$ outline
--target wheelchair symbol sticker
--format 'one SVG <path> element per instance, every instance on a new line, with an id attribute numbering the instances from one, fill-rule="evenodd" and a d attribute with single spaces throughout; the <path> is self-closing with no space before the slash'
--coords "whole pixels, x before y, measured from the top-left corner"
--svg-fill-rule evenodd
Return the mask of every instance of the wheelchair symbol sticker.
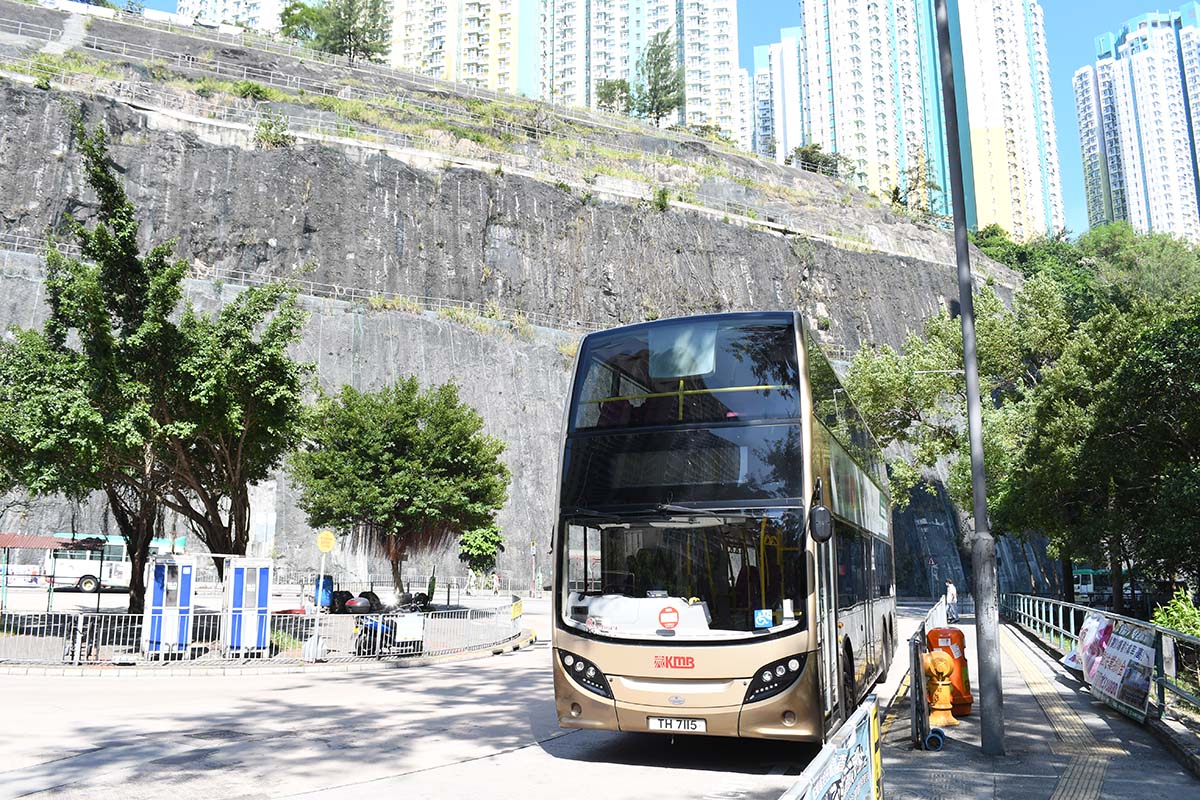
<path id="1" fill-rule="evenodd" d="M 756 609 L 754 612 L 754 625 L 756 629 L 761 628 L 770 628 L 773 624 L 773 612 L 769 609 Z"/>

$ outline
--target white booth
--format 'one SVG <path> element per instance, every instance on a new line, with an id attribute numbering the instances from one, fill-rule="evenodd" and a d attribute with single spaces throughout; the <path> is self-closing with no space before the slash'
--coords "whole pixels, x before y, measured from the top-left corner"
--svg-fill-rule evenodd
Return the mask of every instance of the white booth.
<path id="1" fill-rule="evenodd" d="M 270 627 L 269 604 L 272 569 L 272 559 L 240 557 L 226 557 L 224 572 L 225 591 L 222 614 L 222 645 L 226 656 L 245 656 L 266 654 L 270 647 Z"/>
<path id="2" fill-rule="evenodd" d="M 152 556 L 146 568 L 146 581 L 147 593 L 143 616 L 141 639 L 141 652 L 148 656 L 162 656 L 173 654 L 186 653 L 191 643 L 194 617 L 194 592 L 195 556 L 165 554 Z"/>

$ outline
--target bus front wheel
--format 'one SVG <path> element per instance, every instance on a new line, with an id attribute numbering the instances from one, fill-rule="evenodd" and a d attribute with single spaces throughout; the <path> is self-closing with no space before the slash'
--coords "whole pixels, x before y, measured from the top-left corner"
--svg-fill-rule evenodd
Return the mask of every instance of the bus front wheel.
<path id="1" fill-rule="evenodd" d="M 92 593 L 98 591 L 99 587 L 99 582 L 96 577 L 88 575 L 81 578 L 78 584 L 79 589 L 85 592 Z"/>

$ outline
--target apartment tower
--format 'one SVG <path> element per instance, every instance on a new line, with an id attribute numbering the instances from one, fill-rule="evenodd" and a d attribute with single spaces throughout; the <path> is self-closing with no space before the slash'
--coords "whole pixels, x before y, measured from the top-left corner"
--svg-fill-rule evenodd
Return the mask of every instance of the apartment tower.
<path id="1" fill-rule="evenodd" d="M 1096 226 L 1124 219 L 1139 231 L 1168 233 L 1195 242 L 1200 241 L 1200 202 L 1198 196 L 1197 166 L 1200 161 L 1200 110 L 1200 4 L 1191 1 L 1175 12 L 1143 14 L 1130 20 L 1116 33 L 1106 33 L 1096 38 L 1096 63 L 1075 71 L 1073 85 L 1079 126 L 1089 225 Z"/>

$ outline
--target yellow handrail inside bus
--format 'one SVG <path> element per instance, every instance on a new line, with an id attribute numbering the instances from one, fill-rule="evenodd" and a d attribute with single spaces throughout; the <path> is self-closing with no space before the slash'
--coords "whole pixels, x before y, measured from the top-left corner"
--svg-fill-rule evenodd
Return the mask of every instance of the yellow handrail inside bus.
<path id="1" fill-rule="evenodd" d="M 765 583 L 766 577 L 765 573 L 766 569 L 765 556 L 765 543 L 764 543 L 767 518 L 764 516 L 761 521 L 758 552 L 760 592 L 760 608 L 766 607 Z"/>
<path id="2" fill-rule="evenodd" d="M 781 390 L 795 388 L 788 385 L 757 385 L 752 386 L 726 387 L 684 390 L 682 387 L 678 390 L 663 392 L 634 394 L 593 399 L 580 400 L 580 404 L 594 404 L 641 399 L 651 399 L 669 397 L 736 392 L 774 390 Z"/>

